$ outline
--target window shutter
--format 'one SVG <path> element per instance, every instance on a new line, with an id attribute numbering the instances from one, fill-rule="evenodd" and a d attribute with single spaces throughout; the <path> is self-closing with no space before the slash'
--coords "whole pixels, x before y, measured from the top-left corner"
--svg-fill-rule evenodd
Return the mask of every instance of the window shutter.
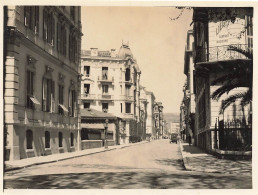
<path id="1" fill-rule="evenodd" d="M 39 6 L 36 6 L 35 9 L 35 34 L 38 34 L 39 32 Z"/>
<path id="2" fill-rule="evenodd" d="M 43 40 L 45 40 L 46 42 L 47 38 L 47 27 L 48 19 L 48 15 L 45 9 L 43 12 Z"/>
<path id="3" fill-rule="evenodd" d="M 53 14 L 52 15 L 51 19 L 52 17 L 52 45 L 56 44 L 55 43 L 55 20 Z"/>
<path id="4" fill-rule="evenodd" d="M 72 35 L 70 32 L 69 37 L 69 59 L 72 60 Z"/>
<path id="5" fill-rule="evenodd" d="M 46 86 L 45 85 L 46 81 L 44 77 L 43 76 L 42 83 L 42 110 L 45 111 L 46 111 Z"/>
<path id="6" fill-rule="evenodd" d="M 60 46 L 61 43 L 61 26 L 59 22 L 58 21 L 57 28 L 57 49 L 60 53 L 61 49 L 60 51 L 61 45 Z"/>
<path id="7" fill-rule="evenodd" d="M 55 82 L 53 81 L 51 81 L 51 97 L 52 101 L 51 102 L 52 108 L 52 112 L 55 112 Z"/>
<path id="8" fill-rule="evenodd" d="M 30 12 L 31 10 L 30 15 L 30 23 L 29 28 L 34 31 L 35 31 L 35 6 L 30 6 Z"/>
<path id="9" fill-rule="evenodd" d="M 65 57 L 66 55 L 67 51 L 66 53 L 67 47 L 66 48 L 67 43 L 66 45 L 67 39 L 65 26 L 64 28 L 63 31 L 64 29 L 63 43 L 63 53 Z"/>
<path id="10" fill-rule="evenodd" d="M 29 15 L 29 8 L 30 7 L 26 6 L 24 8 L 24 25 L 28 27 L 29 25 L 29 18 L 30 20 Z"/>
<path id="11" fill-rule="evenodd" d="M 68 102 L 69 112 L 69 116 L 71 116 L 71 98 L 72 100 L 71 95 L 71 90 L 69 90 L 68 97 Z"/>

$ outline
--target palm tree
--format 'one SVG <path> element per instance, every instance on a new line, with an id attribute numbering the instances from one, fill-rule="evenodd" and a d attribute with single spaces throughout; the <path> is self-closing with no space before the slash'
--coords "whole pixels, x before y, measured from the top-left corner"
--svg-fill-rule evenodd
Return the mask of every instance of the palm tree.
<path id="1" fill-rule="evenodd" d="M 222 84 L 219 88 L 212 93 L 211 98 L 218 101 L 223 94 L 227 94 L 234 89 L 241 87 L 247 87 L 247 91 L 243 92 L 237 92 L 232 95 L 229 96 L 223 100 L 222 101 L 220 110 L 220 114 L 222 114 L 226 108 L 236 101 L 239 100 L 243 110 L 244 107 L 252 102 L 252 97 L 253 75 L 253 55 L 252 50 L 244 50 L 240 48 L 233 46 L 231 46 L 227 49 L 229 50 L 238 52 L 246 57 L 249 61 L 239 61 L 235 62 L 237 63 L 234 69 L 228 73 L 214 80 L 211 84 L 214 85 Z M 250 65 L 250 60 L 251 62 L 251 67 Z"/>

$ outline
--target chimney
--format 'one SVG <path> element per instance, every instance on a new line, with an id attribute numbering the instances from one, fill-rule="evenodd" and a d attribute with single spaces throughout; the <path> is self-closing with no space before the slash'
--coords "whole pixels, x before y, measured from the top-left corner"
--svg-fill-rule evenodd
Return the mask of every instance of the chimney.
<path id="1" fill-rule="evenodd" d="M 111 56 L 112 58 L 116 57 L 116 53 L 115 52 L 116 50 L 115 49 L 111 49 Z"/>
<path id="2" fill-rule="evenodd" d="M 91 56 L 98 56 L 98 48 L 90 48 L 91 50 Z"/>

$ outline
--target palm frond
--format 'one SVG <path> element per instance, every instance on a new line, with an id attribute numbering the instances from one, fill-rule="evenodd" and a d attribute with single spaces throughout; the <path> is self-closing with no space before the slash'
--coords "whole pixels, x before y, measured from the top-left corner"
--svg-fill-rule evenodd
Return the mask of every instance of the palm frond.
<path id="1" fill-rule="evenodd" d="M 253 59 L 253 53 L 250 51 L 249 50 L 245 50 L 241 48 L 234 46 L 229 46 L 228 50 L 235 51 L 242 54 L 248 58 L 249 59 Z"/>
<path id="2" fill-rule="evenodd" d="M 246 93 L 244 93 L 238 92 L 240 93 L 236 93 L 230 96 L 223 100 L 221 106 L 220 110 L 220 114 L 222 114 L 226 108 L 236 101 L 236 100 L 241 99 L 243 99 Z"/>
<path id="3" fill-rule="evenodd" d="M 228 82 L 217 89 L 212 93 L 211 98 L 215 100 L 218 100 L 223 94 L 227 94 L 232 90 L 240 86 L 239 85 L 238 83 L 232 84 L 231 80 L 230 82 L 229 80 Z"/>

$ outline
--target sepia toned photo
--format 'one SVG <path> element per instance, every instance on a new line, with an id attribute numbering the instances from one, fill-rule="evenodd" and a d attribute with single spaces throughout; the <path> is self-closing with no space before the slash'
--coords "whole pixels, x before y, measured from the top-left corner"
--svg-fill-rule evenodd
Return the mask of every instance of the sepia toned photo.
<path id="1" fill-rule="evenodd" d="M 254 7 L 249 5 L 237 6 L 221 3 L 220 7 L 210 6 L 184 6 L 172 5 L 124 6 L 119 4 L 54 6 L 48 5 L 3 5 L 3 137 L 4 164 L 3 187 L 5 192 L 11 189 L 253 189 L 252 160 L 253 92 L 253 25 Z"/>

